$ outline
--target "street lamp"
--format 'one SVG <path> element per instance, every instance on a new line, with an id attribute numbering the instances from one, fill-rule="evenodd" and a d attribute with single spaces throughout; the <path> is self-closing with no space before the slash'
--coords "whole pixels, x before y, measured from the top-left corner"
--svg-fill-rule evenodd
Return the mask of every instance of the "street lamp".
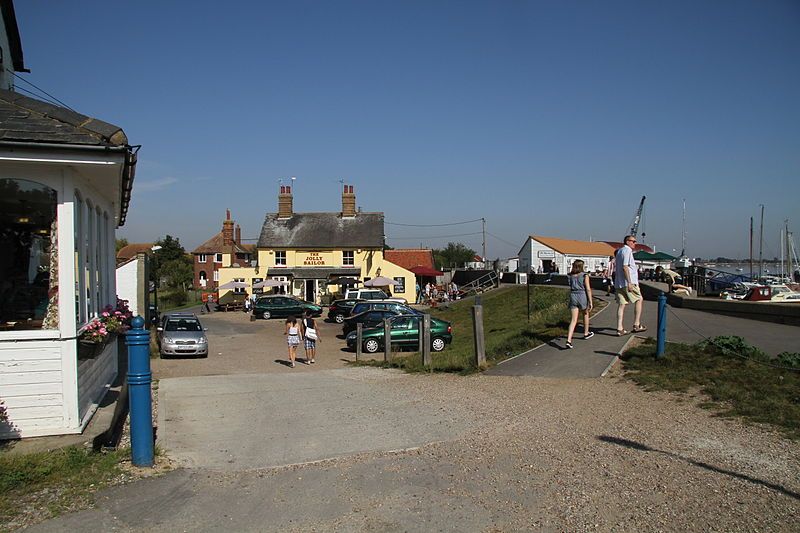
<path id="1" fill-rule="evenodd" d="M 149 322 L 152 324 L 154 319 L 157 320 L 158 316 L 158 288 L 160 280 L 160 274 L 158 271 L 158 263 L 157 256 L 156 252 L 162 249 L 162 246 L 158 245 L 155 245 L 150 248 L 153 253 L 153 267 L 156 274 L 154 284 L 154 311 L 149 318 L 150 318 Z"/>

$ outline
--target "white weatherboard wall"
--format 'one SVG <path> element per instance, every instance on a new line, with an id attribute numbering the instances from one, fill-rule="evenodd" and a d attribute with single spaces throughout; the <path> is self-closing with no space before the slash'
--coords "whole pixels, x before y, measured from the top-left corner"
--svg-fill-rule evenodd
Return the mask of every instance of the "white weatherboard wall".
<path id="1" fill-rule="evenodd" d="M 67 163 L 38 153 L 26 162 L 26 154 L 21 150 L 8 155 L 0 150 L 0 178 L 23 179 L 47 185 L 57 192 L 57 207 L 59 262 L 59 330 L 24 330 L 0 332 L 0 396 L 6 408 L 9 422 L 0 424 L 0 439 L 76 433 L 82 432 L 117 372 L 116 342 L 109 344 L 103 354 L 92 360 L 78 362 L 76 337 L 84 325 L 76 322 L 76 273 L 74 235 L 75 230 L 74 215 L 76 191 L 82 196 L 84 209 L 89 199 L 95 208 L 108 215 L 107 224 L 99 235 L 105 243 L 106 255 L 100 257 L 104 287 L 100 304 L 114 304 L 116 296 L 115 277 L 113 273 L 115 244 L 114 231 L 117 208 L 114 202 L 120 192 L 119 176 L 122 159 L 114 160 L 113 154 L 98 167 L 97 155 L 88 156 L 87 168 L 77 157 Z M 96 251 L 98 233 L 89 234 L 84 226 L 84 238 L 91 236 L 91 251 Z"/>
<path id="2" fill-rule="evenodd" d="M 135 312 L 139 309 L 138 300 L 138 278 L 137 276 L 139 260 L 135 258 L 116 268 L 116 281 L 117 295 L 120 299 L 128 301 L 129 309 Z"/>

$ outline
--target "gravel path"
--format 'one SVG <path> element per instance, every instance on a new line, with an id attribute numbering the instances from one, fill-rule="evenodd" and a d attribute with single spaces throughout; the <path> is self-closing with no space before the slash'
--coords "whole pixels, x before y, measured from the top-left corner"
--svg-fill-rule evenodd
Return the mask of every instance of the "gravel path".
<path id="1" fill-rule="evenodd" d="M 30 531 L 66 531 L 74 528 L 169 531 L 521 531 L 797 531 L 800 516 L 800 446 L 767 429 L 717 417 L 695 405 L 701 399 L 667 393 L 647 393 L 620 377 L 617 370 L 604 379 L 566 380 L 479 376 L 415 375 L 383 381 L 383 386 L 430 404 L 448 403 L 453 409 L 471 411 L 479 421 L 464 437 L 395 453 L 376 452 L 288 467 L 229 472 L 201 469 L 180 471 L 100 492 L 97 508 L 45 523 Z M 364 369 L 354 369 L 360 379 L 372 379 Z"/>

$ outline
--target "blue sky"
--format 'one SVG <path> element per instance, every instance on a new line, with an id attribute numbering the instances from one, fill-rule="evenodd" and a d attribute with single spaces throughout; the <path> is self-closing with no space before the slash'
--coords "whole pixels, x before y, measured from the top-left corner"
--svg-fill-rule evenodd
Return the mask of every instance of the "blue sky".
<path id="1" fill-rule="evenodd" d="M 681 246 L 681 200 L 686 197 L 688 254 L 707 257 L 747 255 L 749 216 L 759 217 L 759 204 L 766 204 L 765 256 L 779 255 L 779 229 L 785 218 L 800 236 L 800 3 L 795 1 L 417 2 L 64 2 L 17 0 L 16 6 L 29 80 L 81 112 L 123 126 L 132 144 L 143 144 L 128 222 L 117 233 L 133 242 L 151 241 L 169 232 L 191 249 L 219 230 L 227 207 L 243 228 L 243 238 L 257 238 L 265 213 L 277 211 L 278 178 L 296 176 L 294 202 L 296 211 L 339 211 L 341 178 L 355 186 L 358 204 L 366 211 L 384 211 L 388 222 L 404 224 L 443 224 L 485 217 L 487 224 L 487 256 L 514 256 L 528 233 L 596 241 L 622 238 L 642 195 L 647 195 L 644 239 L 665 252 Z M 462 241 L 480 252 L 481 235 L 446 236 L 480 232 L 480 223 L 437 227 L 385 226 L 389 244 L 396 247 L 443 246 L 449 241 Z"/>

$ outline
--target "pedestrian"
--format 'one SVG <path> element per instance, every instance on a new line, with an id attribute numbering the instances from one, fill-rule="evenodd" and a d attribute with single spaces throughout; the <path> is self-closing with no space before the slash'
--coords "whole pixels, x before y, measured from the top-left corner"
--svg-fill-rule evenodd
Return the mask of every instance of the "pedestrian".
<path id="1" fill-rule="evenodd" d="M 210 295 L 206 294 L 203 294 L 202 297 L 203 305 L 201 308 L 201 314 L 210 313 L 209 302 Z"/>
<path id="2" fill-rule="evenodd" d="M 618 306 L 617 315 L 617 335 L 622 336 L 630 333 L 623 328 L 625 307 L 629 304 L 634 304 L 634 317 L 633 332 L 645 332 L 648 328 L 641 324 L 642 307 L 643 302 L 639 286 L 638 271 L 633 254 L 633 249 L 636 243 L 636 237 L 630 234 L 624 238 L 624 246 L 617 250 L 615 257 L 616 264 L 614 282 Z"/>
<path id="3" fill-rule="evenodd" d="M 592 294 L 589 276 L 584 270 L 585 263 L 581 260 L 577 260 L 572 263 L 572 268 L 568 276 L 570 291 L 569 301 L 568 305 L 571 315 L 566 344 L 566 348 L 573 349 L 572 339 L 578 320 L 580 311 L 582 311 L 584 316 L 584 339 L 589 339 L 595 335 L 590 329 L 590 312 L 593 308 L 592 299 Z"/>
<path id="4" fill-rule="evenodd" d="M 286 319 L 284 335 L 287 337 L 288 353 L 291 368 L 295 368 L 295 363 L 297 348 L 300 344 L 301 332 L 297 320 L 294 316 L 290 316 Z"/>
<path id="5" fill-rule="evenodd" d="M 682 284 L 679 282 L 683 281 L 682 277 L 678 272 L 659 266 L 655 269 L 656 275 L 663 274 L 666 279 L 665 280 L 669 287 L 669 291 L 672 292 L 683 291 L 689 295 L 692 293 L 692 289 L 688 286 Z"/>
<path id="6" fill-rule="evenodd" d="M 606 295 L 609 297 L 614 290 L 614 278 L 616 267 L 616 263 L 615 258 L 613 255 L 609 257 L 609 261 L 608 265 L 606 269 L 605 279 L 606 287 Z"/>
<path id="7" fill-rule="evenodd" d="M 421 287 L 419 281 L 417 281 L 415 286 L 416 292 L 416 298 L 415 303 L 420 305 L 423 301 L 423 296 Z"/>
<path id="8" fill-rule="evenodd" d="M 321 342 L 321 338 L 315 321 L 310 310 L 306 310 L 305 315 L 301 324 L 301 335 L 304 339 L 305 357 L 305 363 L 308 365 L 315 363 L 316 346 L 317 341 Z"/>
<path id="9" fill-rule="evenodd" d="M 244 312 L 249 313 L 251 309 L 251 303 L 252 303 L 247 292 L 244 293 L 245 296 L 244 305 Z"/>

